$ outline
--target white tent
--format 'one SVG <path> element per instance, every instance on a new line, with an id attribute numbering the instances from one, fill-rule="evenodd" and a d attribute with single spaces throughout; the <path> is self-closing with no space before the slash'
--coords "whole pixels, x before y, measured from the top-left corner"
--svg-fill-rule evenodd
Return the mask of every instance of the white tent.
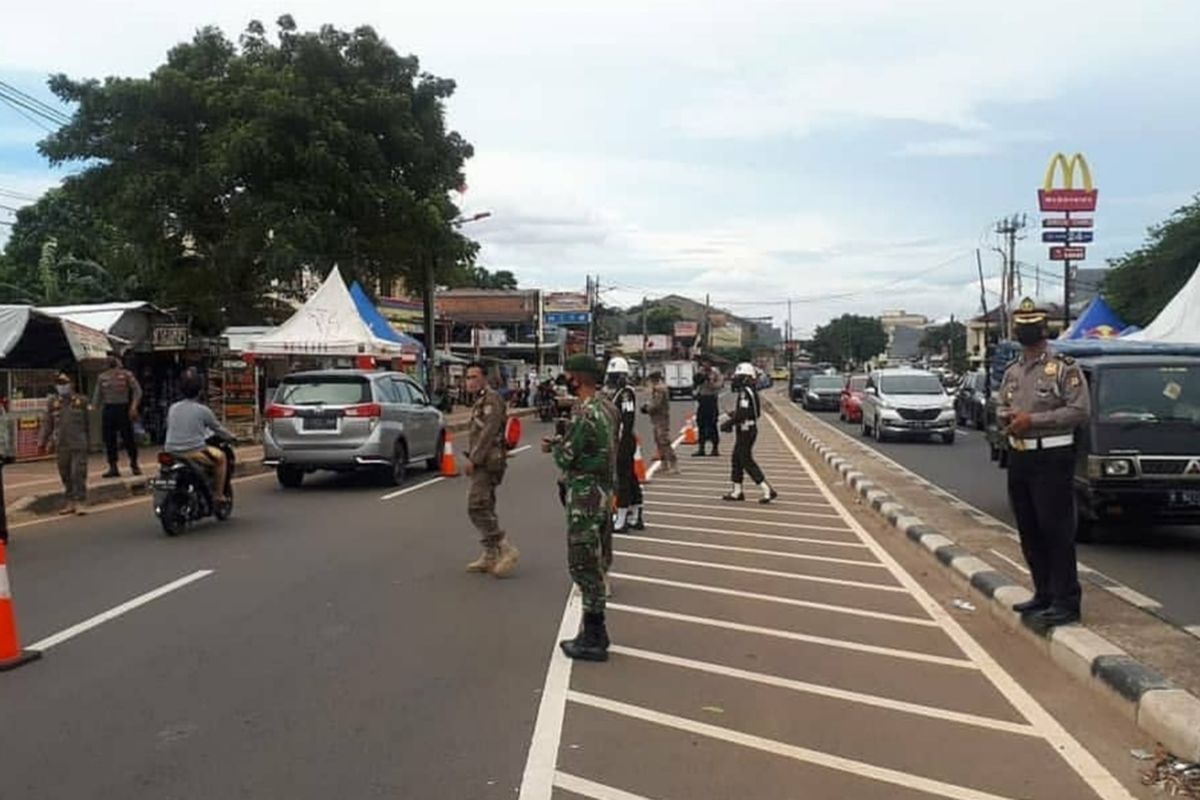
<path id="1" fill-rule="evenodd" d="M 1200 267 L 1198 267 L 1184 286 L 1151 323 L 1141 330 L 1122 337 L 1126 340 L 1178 344 L 1200 344 Z"/>
<path id="2" fill-rule="evenodd" d="M 250 340 L 246 345 L 246 352 L 262 355 L 295 355 L 351 357 L 361 355 L 390 357 L 402 354 L 403 347 L 401 343 L 380 338 L 374 335 L 360 314 L 338 268 L 334 267 L 322 285 L 293 316 L 281 325 L 260 337 Z"/>

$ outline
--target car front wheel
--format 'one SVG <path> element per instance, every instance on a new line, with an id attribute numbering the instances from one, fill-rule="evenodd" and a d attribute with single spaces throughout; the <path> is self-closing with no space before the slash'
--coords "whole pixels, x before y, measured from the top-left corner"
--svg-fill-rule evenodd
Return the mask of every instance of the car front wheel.
<path id="1" fill-rule="evenodd" d="M 390 466 L 388 478 L 390 483 L 395 486 L 399 486 L 403 484 L 407 477 L 408 461 L 408 453 L 407 448 L 403 442 L 397 442 L 393 459 Z"/>

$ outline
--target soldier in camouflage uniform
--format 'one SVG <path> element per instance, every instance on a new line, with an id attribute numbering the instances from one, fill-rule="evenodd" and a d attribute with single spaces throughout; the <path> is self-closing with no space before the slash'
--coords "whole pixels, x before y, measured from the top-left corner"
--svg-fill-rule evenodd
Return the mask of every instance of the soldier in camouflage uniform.
<path id="1" fill-rule="evenodd" d="M 565 481 L 569 567 L 572 578 L 581 592 L 584 613 L 582 629 L 574 639 L 559 642 L 563 652 L 573 660 L 607 661 L 609 640 L 605 624 L 605 595 L 602 544 L 602 533 L 611 517 L 613 474 L 611 451 L 612 433 L 610 424 L 597 396 L 597 385 L 603 374 L 596 360 L 586 355 L 575 355 L 564 364 L 570 385 L 579 398 L 565 434 L 543 441 L 543 450 L 552 453 Z"/>
<path id="2" fill-rule="evenodd" d="M 468 496 L 468 516 L 479 531 L 484 549 L 479 558 L 467 565 L 467 572 L 489 573 L 498 578 L 507 577 L 515 568 L 519 559 L 519 552 L 500 527 L 496 512 L 496 489 L 502 482 L 506 469 L 508 456 L 502 441 L 507 415 L 506 405 L 498 393 L 488 385 L 482 365 L 472 362 L 465 371 L 466 387 L 470 397 L 474 398 L 470 421 L 470 438 L 465 471 L 470 480 Z"/>
<path id="3" fill-rule="evenodd" d="M 669 392 L 663 380 L 663 372 L 655 371 L 650 374 L 651 396 L 649 402 L 643 405 L 641 410 L 649 416 L 652 422 L 658 459 L 662 465 L 664 474 L 679 474 L 677 455 L 672 446 L 670 426 L 670 401 Z"/>
<path id="4" fill-rule="evenodd" d="M 67 503 L 59 513 L 64 515 L 82 513 L 81 505 L 86 502 L 87 463 L 89 440 L 89 411 L 87 398 L 74 391 L 72 379 L 65 373 L 60 373 L 56 379 L 56 395 L 49 400 L 46 418 L 39 437 L 39 444 L 44 447 L 49 445 L 56 450 L 58 467 Z"/>

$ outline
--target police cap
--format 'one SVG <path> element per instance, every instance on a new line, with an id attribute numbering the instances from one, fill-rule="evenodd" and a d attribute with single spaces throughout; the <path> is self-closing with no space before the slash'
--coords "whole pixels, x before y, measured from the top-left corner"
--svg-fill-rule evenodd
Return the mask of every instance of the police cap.
<path id="1" fill-rule="evenodd" d="M 590 374 L 597 377 L 602 377 L 605 373 L 596 359 L 585 354 L 577 354 L 568 358 L 564 365 L 564 370 L 570 372 Z"/>
<path id="2" fill-rule="evenodd" d="M 1031 298 L 1027 297 L 1020 301 L 1017 309 L 1013 314 L 1013 323 L 1016 325 L 1033 325 L 1045 323 L 1048 315 L 1046 309 L 1039 307 Z"/>
<path id="3" fill-rule="evenodd" d="M 68 384 L 72 384 L 72 379 L 68 373 L 64 372 L 59 372 L 55 378 L 55 383 L 61 385 Z"/>

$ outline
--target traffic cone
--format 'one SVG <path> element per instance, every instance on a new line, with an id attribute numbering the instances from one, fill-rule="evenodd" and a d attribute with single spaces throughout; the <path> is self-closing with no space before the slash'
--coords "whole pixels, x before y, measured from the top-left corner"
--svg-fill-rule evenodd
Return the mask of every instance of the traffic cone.
<path id="1" fill-rule="evenodd" d="M 698 444 L 698 437 L 694 414 L 690 414 L 687 419 L 684 429 L 684 438 L 683 443 L 687 445 L 693 445 Z"/>
<path id="2" fill-rule="evenodd" d="M 636 446 L 634 458 L 634 469 L 635 475 L 639 483 L 646 483 L 647 470 L 641 447 L 640 436 L 635 436 L 635 440 Z"/>
<path id="3" fill-rule="evenodd" d="M 445 478 L 456 477 L 460 474 L 457 467 L 453 449 L 453 437 L 451 432 L 447 429 L 444 444 L 443 453 L 441 459 L 440 475 Z"/>
<path id="4" fill-rule="evenodd" d="M 21 650 L 12 604 L 6 566 L 6 546 L 0 540 L 0 671 L 10 670 L 41 657 L 41 651 Z"/>

